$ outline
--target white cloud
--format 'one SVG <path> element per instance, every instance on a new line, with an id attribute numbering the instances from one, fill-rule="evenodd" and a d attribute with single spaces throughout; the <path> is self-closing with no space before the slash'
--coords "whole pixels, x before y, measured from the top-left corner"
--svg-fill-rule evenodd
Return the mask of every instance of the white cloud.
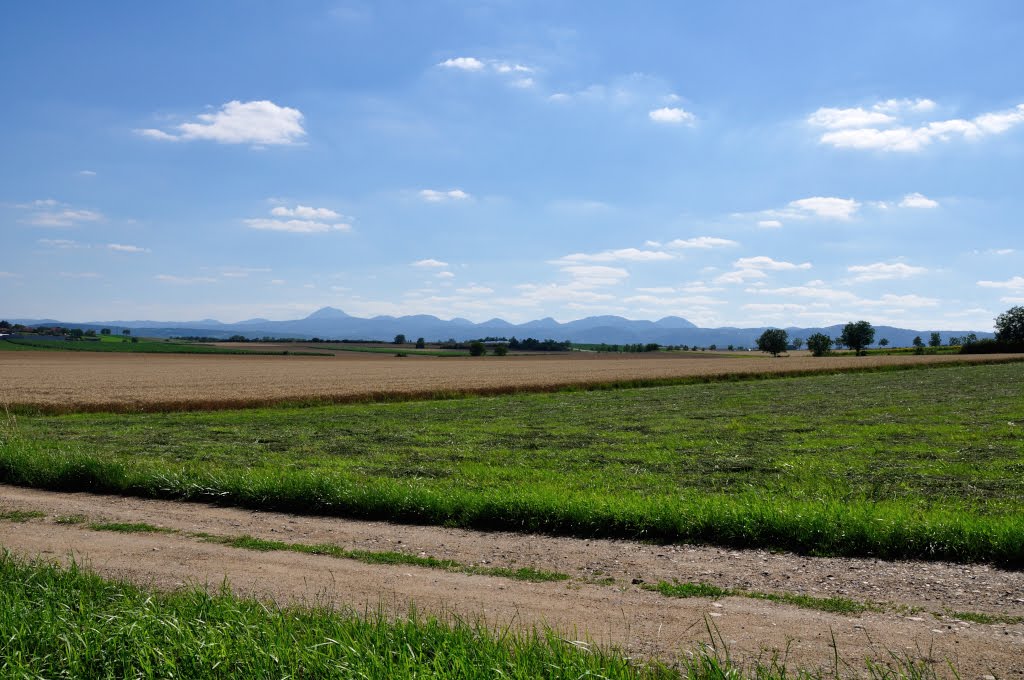
<path id="1" fill-rule="evenodd" d="M 754 279 L 766 278 L 767 274 L 760 269 L 746 268 L 748 269 L 740 269 L 722 274 L 714 279 L 714 283 L 725 284 L 742 284 L 749 280 Z"/>
<path id="2" fill-rule="evenodd" d="M 298 205 L 294 208 L 290 208 L 283 206 L 276 207 L 271 210 L 271 214 L 277 217 L 295 217 L 304 219 L 321 220 L 328 220 L 341 218 L 340 214 L 333 210 L 325 208 L 317 208 L 306 206 Z"/>
<path id="3" fill-rule="evenodd" d="M 210 277 L 183 277 L 174 275 L 162 274 L 158 274 L 154 278 L 159 281 L 167 283 L 187 285 L 191 284 L 210 283 L 216 283 L 217 279 Z"/>
<path id="4" fill-rule="evenodd" d="M 474 57 L 455 57 L 442 61 L 437 65 L 441 67 L 466 71 L 482 71 L 485 67 L 484 62 Z"/>
<path id="5" fill-rule="evenodd" d="M 629 276 L 629 272 L 621 268 L 596 265 L 569 265 L 560 269 L 571 276 L 579 286 L 591 287 L 616 285 Z"/>
<path id="6" fill-rule="evenodd" d="M 286 280 L 280 279 L 272 279 L 268 282 L 272 285 L 284 285 L 286 282 Z"/>
<path id="7" fill-rule="evenodd" d="M 856 275 L 852 281 L 859 282 L 864 282 L 894 279 L 903 279 L 929 272 L 927 268 L 908 265 L 904 263 L 886 263 L 880 262 L 867 265 L 858 265 L 846 267 L 848 271 Z"/>
<path id="8" fill-rule="evenodd" d="M 662 261 L 674 259 L 673 255 L 660 251 L 642 250 L 634 248 L 623 248 L 625 249 L 609 250 L 592 254 L 578 253 L 567 255 L 553 262 L 557 264 L 567 264 L 589 262 L 603 262 L 626 261 L 639 262 Z"/>
<path id="9" fill-rule="evenodd" d="M 526 77 L 528 78 L 519 78 L 510 82 L 511 86 L 522 89 L 526 89 L 531 88 L 535 86 L 535 82 L 533 78 Z"/>
<path id="10" fill-rule="evenodd" d="M 256 230 L 275 231 L 295 233 L 320 233 L 334 231 L 346 232 L 351 230 L 351 225 L 344 223 L 336 223 L 332 224 L 310 220 L 280 220 L 265 218 L 254 218 L 242 220 L 248 227 Z"/>
<path id="11" fill-rule="evenodd" d="M 770 219 L 766 220 L 758 220 L 757 226 L 763 228 L 780 228 L 783 226 L 781 221 L 774 219 Z"/>
<path id="12" fill-rule="evenodd" d="M 196 115 L 198 122 L 183 123 L 174 127 L 175 133 L 157 129 L 140 129 L 137 133 L 151 138 L 168 141 L 209 140 L 225 144 L 288 145 L 297 143 L 307 134 L 302 125 L 303 115 L 298 109 L 279 106 L 268 100 L 244 102 L 235 100 L 226 103 L 216 112 Z"/>
<path id="13" fill-rule="evenodd" d="M 81 176 L 89 177 L 93 177 L 97 175 L 96 171 L 90 170 L 80 170 L 77 174 Z"/>
<path id="14" fill-rule="evenodd" d="M 1015 276 L 1005 281 L 1001 281 L 981 280 L 977 282 L 977 286 L 988 288 L 998 288 L 1007 289 L 1015 291 L 1024 291 L 1024 277 L 1020 276 Z"/>
<path id="15" fill-rule="evenodd" d="M 108 243 L 106 248 L 113 251 L 127 253 L 147 253 L 151 252 L 150 249 L 133 245 L 113 243 Z"/>
<path id="16" fill-rule="evenodd" d="M 1004 256 L 1013 254 L 1017 251 L 1012 248 L 1003 248 L 999 249 L 977 250 L 971 251 L 971 254 L 978 255 L 985 255 Z"/>
<path id="17" fill-rule="evenodd" d="M 696 121 L 696 116 L 692 113 L 677 107 L 663 107 L 649 111 L 648 115 L 651 120 L 658 123 L 693 125 Z"/>
<path id="18" fill-rule="evenodd" d="M 95 272 L 60 272 L 59 276 L 63 278 L 80 279 L 93 279 L 102 278 L 100 274 Z"/>
<path id="19" fill-rule="evenodd" d="M 936 103 L 930 99 L 920 98 L 914 100 L 903 98 L 905 99 L 891 99 L 877 103 L 873 107 L 874 110 L 887 112 L 898 113 L 908 112 L 917 113 L 923 113 L 928 112 L 936 108 Z"/>
<path id="20" fill-rule="evenodd" d="M 813 125 L 830 129 L 855 128 L 888 124 L 895 121 L 894 117 L 878 111 L 869 111 L 862 108 L 820 108 L 808 117 L 807 122 Z"/>
<path id="21" fill-rule="evenodd" d="M 412 266 L 416 267 L 439 268 L 444 268 L 449 266 L 447 262 L 440 261 L 432 258 L 419 260 L 412 263 Z"/>
<path id="22" fill-rule="evenodd" d="M 805 217 L 812 215 L 824 219 L 849 220 L 858 210 L 861 204 L 855 200 L 832 197 L 824 197 L 816 196 L 789 202 L 789 207 L 803 213 Z"/>
<path id="23" fill-rule="evenodd" d="M 731 247 L 740 245 L 737 241 L 715 237 L 701 236 L 688 239 L 675 239 L 665 244 L 665 247 L 679 249 L 709 249 L 719 247 Z"/>
<path id="24" fill-rule="evenodd" d="M 939 206 L 938 202 L 925 196 L 919 192 L 916 192 L 905 195 L 899 204 L 899 207 L 906 208 L 931 209 Z"/>
<path id="25" fill-rule="evenodd" d="M 455 277 L 455 274 L 449 271 L 442 271 L 435 274 L 436 278 L 445 279 L 451 279 Z"/>
<path id="26" fill-rule="evenodd" d="M 72 227 L 84 222 L 96 222 L 104 219 L 102 214 L 93 210 L 77 209 L 61 204 L 53 199 L 43 199 L 18 207 L 37 209 L 24 220 L 29 224 L 46 227 Z M 51 208 L 60 208 L 55 210 Z"/>
<path id="27" fill-rule="evenodd" d="M 989 135 L 1001 134 L 1024 122 L 1024 103 L 1008 110 L 981 114 L 972 119 L 953 119 L 929 122 L 917 125 L 899 125 L 900 119 L 885 113 L 926 113 L 936 107 L 930 99 L 913 100 L 890 100 L 876 104 L 874 113 L 858 109 L 820 109 L 807 119 L 811 125 L 827 128 L 818 141 L 837 148 L 866 149 L 911 152 L 918 151 L 936 142 L 947 142 L 957 137 L 969 140 L 976 140 Z M 850 112 L 863 112 L 862 120 L 857 119 L 859 115 Z"/>
<path id="28" fill-rule="evenodd" d="M 496 71 L 500 73 L 532 73 L 533 69 L 524 65 L 504 62 L 496 62 L 492 65 Z"/>
<path id="29" fill-rule="evenodd" d="M 469 199 L 471 195 L 460 189 L 455 189 L 447 191 L 441 191 L 430 189 L 424 189 L 418 192 L 420 198 L 428 202 L 442 202 L 450 200 L 456 200 L 456 201 Z"/>
<path id="30" fill-rule="evenodd" d="M 5 271 L 0 271 L 0 279 L 20 278 L 22 275 Z"/>
<path id="31" fill-rule="evenodd" d="M 342 215 L 330 209 L 298 205 L 294 209 L 283 206 L 274 207 L 270 212 L 276 218 L 291 218 L 293 219 L 252 218 L 241 220 L 250 228 L 258 230 L 297 233 L 320 233 L 336 231 L 347 232 L 352 230 L 350 223 L 332 220 L 346 219 Z"/>
<path id="32" fill-rule="evenodd" d="M 785 271 L 801 269 L 808 269 L 812 268 L 812 264 L 808 262 L 797 264 L 785 261 L 778 261 L 766 256 L 754 256 L 756 257 L 739 258 L 733 265 L 738 269 L 752 269 L 776 271 Z"/>

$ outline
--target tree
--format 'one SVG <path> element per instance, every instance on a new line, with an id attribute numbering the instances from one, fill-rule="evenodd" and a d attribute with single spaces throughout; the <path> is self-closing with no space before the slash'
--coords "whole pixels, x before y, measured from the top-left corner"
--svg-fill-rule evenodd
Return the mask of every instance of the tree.
<path id="1" fill-rule="evenodd" d="M 915 350 L 915 354 L 923 354 L 924 350 L 925 344 L 920 336 L 917 336 L 913 339 L 912 344 Z"/>
<path id="2" fill-rule="evenodd" d="M 506 356 L 508 352 L 507 346 L 503 345 L 497 345 L 491 350 L 495 356 Z"/>
<path id="3" fill-rule="evenodd" d="M 469 346 L 469 351 L 471 356 L 483 356 L 486 352 L 486 348 L 483 342 L 479 341 L 472 341 Z"/>
<path id="4" fill-rule="evenodd" d="M 829 336 L 821 333 L 815 333 L 807 338 L 807 348 L 811 351 L 813 356 L 818 357 L 825 356 L 830 353 L 833 342 Z"/>
<path id="5" fill-rule="evenodd" d="M 879 346 L 884 348 L 885 347 L 889 344 L 889 340 L 886 338 L 881 338 L 878 342 Z"/>
<path id="6" fill-rule="evenodd" d="M 101 335 L 107 336 L 111 335 L 111 329 L 107 328 L 103 328 L 100 332 Z"/>
<path id="7" fill-rule="evenodd" d="M 397 334 L 394 338 L 393 343 L 398 345 L 406 343 L 406 336 L 403 334 Z"/>
<path id="8" fill-rule="evenodd" d="M 931 332 L 930 337 L 928 344 L 931 347 L 935 348 L 940 347 L 942 343 L 941 336 L 939 332 Z"/>
<path id="9" fill-rule="evenodd" d="M 796 350 L 800 350 L 804 344 L 804 340 L 798 337 L 794 338 L 791 344 L 792 349 Z"/>
<path id="10" fill-rule="evenodd" d="M 995 319 L 995 324 L 996 334 L 995 338 L 998 342 L 1013 345 L 1024 345 L 1024 306 L 1015 306 L 1000 315 Z"/>
<path id="11" fill-rule="evenodd" d="M 415 344 L 415 348 L 418 349 L 424 349 L 425 347 L 425 340 L 423 337 L 419 337 L 421 338 L 418 338 Z"/>
<path id="12" fill-rule="evenodd" d="M 769 328 L 763 332 L 757 340 L 757 346 L 760 351 L 770 353 L 774 358 L 787 349 L 788 343 L 788 333 L 782 329 Z"/>
<path id="13" fill-rule="evenodd" d="M 9 322 L 5 320 L 0 320 L 0 329 L 6 330 L 11 328 L 11 326 Z"/>
<path id="14" fill-rule="evenodd" d="M 872 343 L 875 335 L 875 330 L 869 322 L 863 320 L 855 322 L 850 322 L 845 325 L 842 333 L 839 339 L 842 344 L 854 350 L 857 356 L 864 354 L 864 349 Z"/>

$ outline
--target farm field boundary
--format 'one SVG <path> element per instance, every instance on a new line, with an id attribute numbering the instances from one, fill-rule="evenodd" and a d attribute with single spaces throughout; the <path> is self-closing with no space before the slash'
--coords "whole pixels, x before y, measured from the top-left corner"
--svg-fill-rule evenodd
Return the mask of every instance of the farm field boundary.
<path id="1" fill-rule="evenodd" d="M 0 407 L 14 413 L 62 414 L 96 412 L 137 413 L 187 411 L 458 399 L 483 396 L 611 390 L 757 380 L 854 372 L 902 371 L 920 368 L 1024 362 L 1024 355 L 961 355 L 776 359 L 759 358 L 689 359 L 624 359 L 532 357 L 445 359 L 439 364 L 408 363 L 394 364 L 395 359 L 374 354 L 351 353 L 356 360 L 297 357 L 157 357 L 170 363 L 117 362 L 123 355 L 109 356 L 113 363 L 60 361 L 19 363 L 24 354 L 19 353 L 5 363 L 0 355 L 0 367 L 8 378 L 0 387 Z M 382 385 L 377 389 L 367 389 L 368 384 Z"/>

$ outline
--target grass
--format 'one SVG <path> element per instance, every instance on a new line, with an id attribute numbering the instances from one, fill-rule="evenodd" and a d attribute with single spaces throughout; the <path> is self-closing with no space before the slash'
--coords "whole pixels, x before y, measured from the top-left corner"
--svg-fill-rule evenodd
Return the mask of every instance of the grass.
<path id="1" fill-rule="evenodd" d="M 730 596 L 743 597 L 793 605 L 802 608 L 841 614 L 859 614 L 876 608 L 871 605 L 842 597 L 833 597 L 823 598 L 791 593 L 770 593 L 731 588 L 721 588 L 708 583 L 670 582 L 662 581 L 656 584 L 644 584 L 640 587 L 646 590 L 656 591 L 665 596 L 678 598 L 707 597 L 715 599 Z"/>
<path id="2" fill-rule="evenodd" d="M 38 511 L 6 510 L 0 510 L 0 521 L 6 521 L 20 523 L 30 521 L 28 520 L 44 517 L 45 513 Z"/>
<path id="3" fill-rule="evenodd" d="M 204 540 L 238 548 L 262 551 L 287 551 L 349 559 L 371 564 L 398 565 L 408 565 L 461 573 L 504 577 L 519 580 L 535 582 L 562 581 L 570 578 L 567 574 L 529 568 L 516 569 L 499 567 L 467 566 L 453 560 L 443 560 L 428 556 L 424 557 L 391 551 L 376 551 L 350 550 L 328 544 L 318 544 L 314 545 L 267 540 L 246 535 L 235 537 L 204 536 Z"/>
<path id="4" fill-rule="evenodd" d="M 946 615 L 956 619 L 981 624 L 1002 624 L 1011 625 L 1024 623 L 1024 616 L 1018 616 L 972 612 L 967 612 L 947 611 Z"/>
<path id="5" fill-rule="evenodd" d="M 52 489 L 101 491 L 153 497 L 205 500 L 248 507 L 453 526 L 785 549 L 807 554 L 983 561 L 1021 567 L 1024 556 L 1024 364 L 1012 363 L 585 392 L 519 395 L 455 400 L 208 412 L 23 416 L 0 432 L 0 480 Z"/>
<path id="6" fill-rule="evenodd" d="M 679 675 L 657 664 L 640 666 L 620 655 L 597 648 L 581 649 L 548 632 L 517 633 L 412 614 L 396 622 L 376 613 L 363 616 L 327 609 L 270 608 L 259 602 L 237 598 L 225 590 L 213 596 L 198 590 L 155 594 L 124 583 L 106 581 L 75 566 L 67 570 L 43 564 L 28 564 L 3 554 L 0 558 L 0 652 L 5 677 L 167 677 L 202 678 L 271 677 L 463 678 L 490 677 L 527 678 L 546 677 L 669 678 Z"/>
<path id="7" fill-rule="evenodd" d="M 35 341 L 27 339 L 9 340 L 4 338 L 0 343 L 0 351 L 17 351 L 21 350 L 50 351 L 112 352 L 121 353 L 200 354 L 267 355 L 332 356 L 327 352 L 252 350 L 220 347 L 208 345 L 154 340 L 141 340 L 135 343 L 118 341 Z"/>
<path id="8" fill-rule="evenodd" d="M 163 527 L 159 527 L 146 523 L 130 523 L 117 522 L 113 523 L 89 523 L 88 528 L 95 531 L 102 531 L 126 533 L 175 533 L 175 530 Z"/>

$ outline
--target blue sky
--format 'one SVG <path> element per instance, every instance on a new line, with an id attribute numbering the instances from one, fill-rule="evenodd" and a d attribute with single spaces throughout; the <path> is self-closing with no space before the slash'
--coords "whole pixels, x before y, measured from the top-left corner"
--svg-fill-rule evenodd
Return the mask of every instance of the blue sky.
<path id="1" fill-rule="evenodd" d="M 653 3 L 493 2 L 345 2 L 8 3 L 0 27 L 0 316 L 76 320 L 297 318 L 327 304 L 357 315 L 428 313 L 447 318 L 526 320 L 548 316 L 564 321 L 600 313 L 650 319 L 679 314 L 702 326 L 823 325 L 861 319 L 907 327 L 989 330 L 995 315 L 1024 299 L 1024 62 L 1020 52 L 1024 7 L 1020 2 L 761 2 Z"/>

